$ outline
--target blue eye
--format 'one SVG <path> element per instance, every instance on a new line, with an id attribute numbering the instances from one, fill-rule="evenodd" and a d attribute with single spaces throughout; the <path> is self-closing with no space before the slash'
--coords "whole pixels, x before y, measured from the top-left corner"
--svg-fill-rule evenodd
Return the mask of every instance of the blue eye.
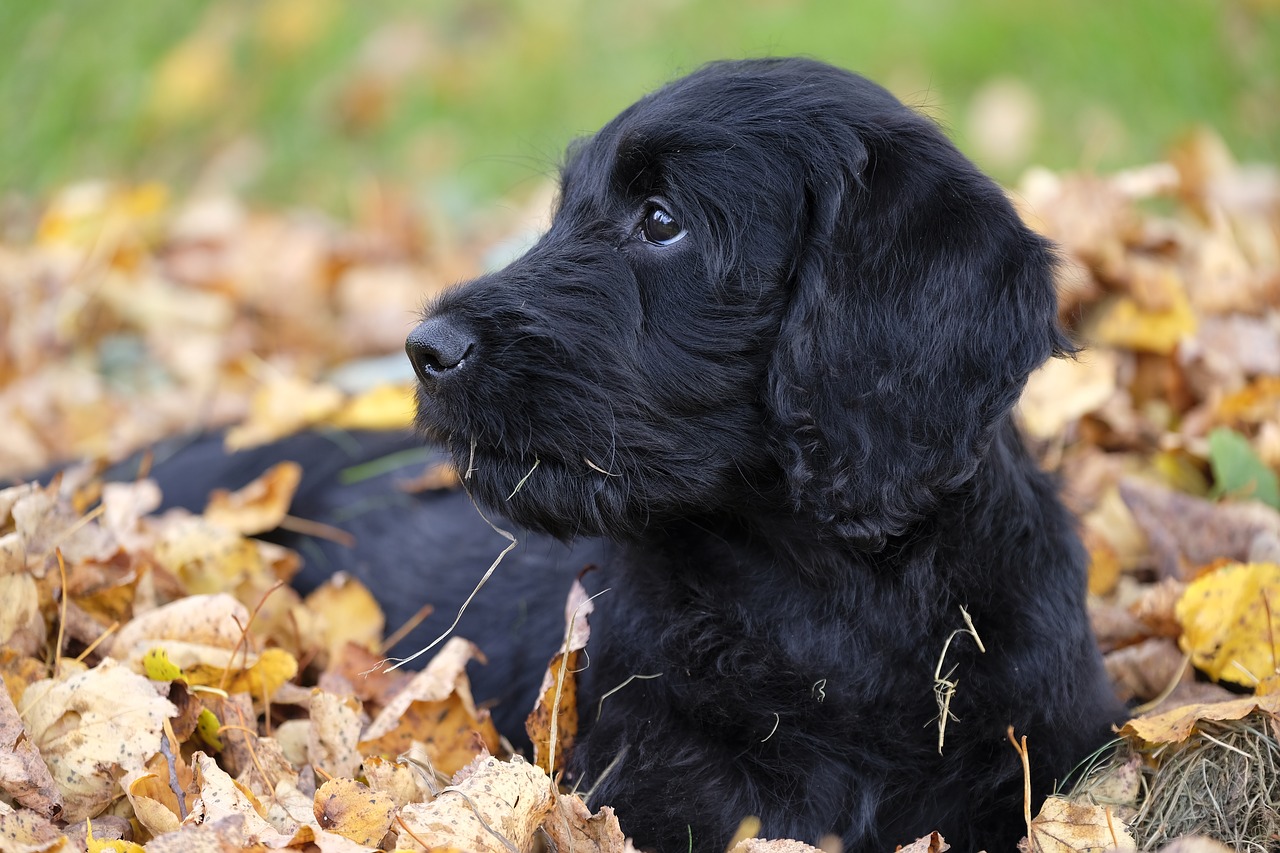
<path id="1" fill-rule="evenodd" d="M 683 238 L 687 232 L 665 208 L 654 202 L 650 202 L 646 207 L 639 229 L 642 239 L 649 243 L 660 246 L 665 246 L 673 244 Z"/>

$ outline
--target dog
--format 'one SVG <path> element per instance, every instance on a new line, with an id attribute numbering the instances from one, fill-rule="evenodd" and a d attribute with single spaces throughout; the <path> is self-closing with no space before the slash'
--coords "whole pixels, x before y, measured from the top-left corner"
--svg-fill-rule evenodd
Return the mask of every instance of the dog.
<path id="1" fill-rule="evenodd" d="M 447 629 L 479 576 L 506 544 L 470 501 L 521 542 L 463 613 L 455 632 L 480 644 L 490 664 L 470 669 L 477 698 L 491 703 L 498 728 L 515 739 L 561 636 L 564 595 L 581 570 L 597 599 L 579 697 L 582 724 L 569 772 L 594 805 L 611 805 L 641 849 L 722 851 L 745 817 L 759 817 L 761 835 L 812 842 L 835 835 L 848 851 L 886 851 L 937 829 L 956 850 L 1010 850 L 1024 831 L 1024 767 L 1009 738 L 1028 738 L 1032 808 L 1108 737 L 1123 713 L 1106 680 L 1084 610 L 1086 556 L 1053 482 L 1029 457 L 1010 413 L 1031 370 L 1073 348 L 1057 324 L 1053 247 L 1024 226 L 1003 194 L 927 120 L 866 79 L 813 60 L 783 59 L 714 63 L 645 97 L 569 152 L 551 228 L 521 259 L 437 297 L 405 344 L 419 379 L 417 424 L 437 446 L 406 433 L 306 434 L 227 457 L 216 435 L 163 450 L 153 470 L 169 504 L 200 508 L 212 485 L 239 486 L 281 458 L 302 462 L 305 474 L 290 512 L 353 532 L 354 548 L 281 530 L 271 537 L 304 553 L 304 591 L 340 568 L 362 579 L 398 626 L 429 600 L 437 612 L 396 649 L 411 652 Z M 394 480 L 447 452 L 464 478 L 465 490 L 406 495 Z M 349 477 L 374 458 L 381 473 Z"/>
<path id="2" fill-rule="evenodd" d="M 1023 832 L 1024 769 L 1010 738 L 1028 738 L 1032 795 L 1040 800 L 1106 738 L 1121 713 L 1102 668 L 1085 613 L 1085 553 L 1052 483 L 1025 450 L 1011 413 L 1029 373 L 1048 358 L 1073 351 L 1057 322 L 1053 247 L 1023 225 L 1003 192 L 924 118 L 866 79 L 809 59 L 773 59 L 714 63 L 643 98 L 569 152 L 550 230 L 508 267 L 448 290 L 431 303 L 405 346 L 419 378 L 417 425 L 450 452 L 473 498 L 526 530 L 567 542 L 599 542 L 600 583 L 573 772 L 643 849 L 720 851 L 747 815 L 759 818 L 762 835 L 811 842 L 833 834 L 851 851 L 887 850 L 936 829 L 957 849 L 1011 849 Z"/>

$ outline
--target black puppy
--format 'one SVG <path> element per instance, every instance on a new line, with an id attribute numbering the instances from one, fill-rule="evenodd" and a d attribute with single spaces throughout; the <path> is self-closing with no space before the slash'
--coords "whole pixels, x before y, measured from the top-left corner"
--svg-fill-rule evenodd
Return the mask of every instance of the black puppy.
<path id="1" fill-rule="evenodd" d="M 406 346 L 420 378 L 418 424 L 449 448 L 475 499 L 527 529 L 566 539 L 601 537 L 605 593 L 598 601 L 583 717 L 588 724 L 572 762 L 597 804 L 612 804 L 640 847 L 719 851 L 746 815 L 759 816 L 764 834 L 811 841 L 835 833 L 850 850 L 885 850 L 936 828 L 958 849 L 1009 849 L 1022 832 L 1023 771 L 1006 731 L 1028 736 L 1033 795 L 1041 798 L 1104 738 L 1118 713 L 1084 615 L 1085 556 L 1051 481 L 1029 459 L 1009 414 L 1031 370 L 1069 347 L 1057 324 L 1052 249 L 1022 224 L 1000 189 L 960 154 L 933 125 L 863 78 L 810 60 L 715 63 L 641 100 L 570 152 L 554 222 L 540 242 L 506 269 L 455 288 L 434 302 Z"/>
<path id="2" fill-rule="evenodd" d="M 1009 414 L 1031 369 L 1070 348 L 1056 325 L 1052 248 L 1023 226 L 1001 192 L 927 122 L 867 80 L 813 61 L 776 60 L 714 64 L 642 100 L 571 152 L 552 229 L 508 269 L 461 286 L 435 302 L 407 345 L 421 380 L 419 425 L 446 445 L 475 497 L 522 540 L 468 610 L 456 632 L 484 647 L 491 664 L 472 670 L 477 697 L 493 700 L 500 729 L 516 736 L 559 636 L 567 582 L 590 562 L 598 598 L 574 770 L 597 804 L 611 804 L 642 848 L 720 851 L 743 817 L 758 815 L 765 835 L 813 841 L 833 832 L 852 850 L 888 850 L 936 828 L 958 849 L 1009 849 L 1022 833 L 1022 767 L 1005 734 L 1027 735 L 1036 801 L 1104 739 L 1118 713 L 1084 616 L 1084 554 L 1051 482 L 1028 458 Z M 408 651 L 438 635 L 504 544 L 459 491 L 410 496 L 394 488 L 395 471 L 363 477 L 361 462 L 404 458 L 411 436 L 310 434 L 227 459 L 211 438 L 179 449 L 154 469 L 170 503 L 201 506 L 212 480 L 236 487 L 279 458 L 302 461 L 306 474 L 292 512 L 353 531 L 355 549 L 276 534 L 307 557 L 303 588 L 342 567 L 370 585 L 396 626 L 429 600 L 437 614 L 400 648 Z"/>

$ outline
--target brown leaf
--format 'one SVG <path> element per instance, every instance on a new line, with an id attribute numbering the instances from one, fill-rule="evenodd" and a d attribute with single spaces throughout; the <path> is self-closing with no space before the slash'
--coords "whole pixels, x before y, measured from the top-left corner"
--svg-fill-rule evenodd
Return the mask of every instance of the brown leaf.
<path id="1" fill-rule="evenodd" d="M 584 853 L 628 853 L 632 848 L 622 831 L 612 808 L 605 806 L 593 815 L 580 796 L 573 794 L 557 796 L 554 810 L 546 817 L 542 827 L 552 841 L 553 849 L 580 851 Z"/>
<path id="2" fill-rule="evenodd" d="M 1161 575 L 1189 580 L 1196 568 L 1222 558 L 1246 562 L 1254 551 L 1280 538 L 1280 513 L 1258 503 L 1214 503 L 1170 490 L 1145 480 L 1126 478 L 1120 487 L 1122 497 L 1147 535 L 1159 563 Z"/>
<path id="3" fill-rule="evenodd" d="M 19 803 L 45 818 L 56 819 L 61 815 L 63 804 L 61 793 L 55 786 L 48 767 L 28 737 L 18 712 L 7 691 L 0 690 L 0 786 Z"/>
<path id="4" fill-rule="evenodd" d="M 588 618 L 594 606 L 581 582 L 575 580 L 568 597 L 565 610 L 565 636 L 561 649 L 552 659 L 545 674 L 537 703 L 526 721 L 526 730 L 534 746 L 534 763 L 549 773 L 563 766 L 564 755 L 572 748 L 578 726 L 577 674 L 583 667 L 584 652 L 590 633 Z M 553 754 L 552 739 L 553 733 L 555 737 Z"/>
<path id="5" fill-rule="evenodd" d="M 939 833 L 934 832 L 907 845 L 898 847 L 896 853 L 943 853 L 951 848 Z"/>

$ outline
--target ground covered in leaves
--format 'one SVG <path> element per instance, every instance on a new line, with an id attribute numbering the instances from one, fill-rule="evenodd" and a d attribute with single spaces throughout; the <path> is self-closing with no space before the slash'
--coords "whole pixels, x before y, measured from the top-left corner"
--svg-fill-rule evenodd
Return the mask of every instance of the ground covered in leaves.
<path id="1" fill-rule="evenodd" d="M 105 485 L 88 465 L 49 485 L 24 484 L 22 475 L 62 458 L 116 458 L 167 435 L 230 424 L 229 441 L 248 446 L 308 426 L 405 426 L 412 410 L 400 345 L 423 295 L 476 270 L 545 208 L 545 198 L 470 238 L 441 231 L 387 193 L 370 192 L 347 225 L 309 214 L 254 211 L 227 197 L 173 201 L 161 187 L 69 187 L 0 252 L 0 478 L 0 589 L 0 847 L 6 851 L 306 849 L 627 850 L 611 810 L 594 813 L 551 780 L 574 733 L 571 695 L 590 605 L 568 602 L 565 653 L 549 663 L 544 701 L 529 717 L 536 756 L 511 758 L 501 735 L 471 698 L 463 666 L 483 650 L 451 637 L 419 673 L 378 666 L 388 627 L 367 589 L 338 579 L 303 599 L 287 585 L 301 558 L 252 537 L 280 525 L 306 523 L 287 514 L 299 471 L 282 465 L 239 493 L 215 495 L 204 513 L 155 513 L 160 497 L 150 480 Z M 1046 467 L 1058 471 L 1091 553 L 1091 614 L 1117 692 L 1135 704 L 1135 718 L 1120 731 L 1121 750 L 1028 818 L 1028 850 L 1060 851 L 1123 847 L 1223 850 L 1205 834 L 1243 850 L 1280 845 L 1280 228 L 1280 177 L 1272 166 L 1239 166 L 1213 135 L 1203 132 L 1174 148 L 1168 161 L 1108 176 L 1030 172 L 1014 192 L 1029 222 L 1063 246 L 1063 319 L 1088 347 L 1077 359 L 1054 361 L 1033 377 L 1020 409 L 1027 435 Z M 808 849 L 746 840 L 743 849 Z M 944 849 L 937 836 L 917 841 L 920 850 Z M 1033 763 L 1036 745 L 1010 740 Z"/>

